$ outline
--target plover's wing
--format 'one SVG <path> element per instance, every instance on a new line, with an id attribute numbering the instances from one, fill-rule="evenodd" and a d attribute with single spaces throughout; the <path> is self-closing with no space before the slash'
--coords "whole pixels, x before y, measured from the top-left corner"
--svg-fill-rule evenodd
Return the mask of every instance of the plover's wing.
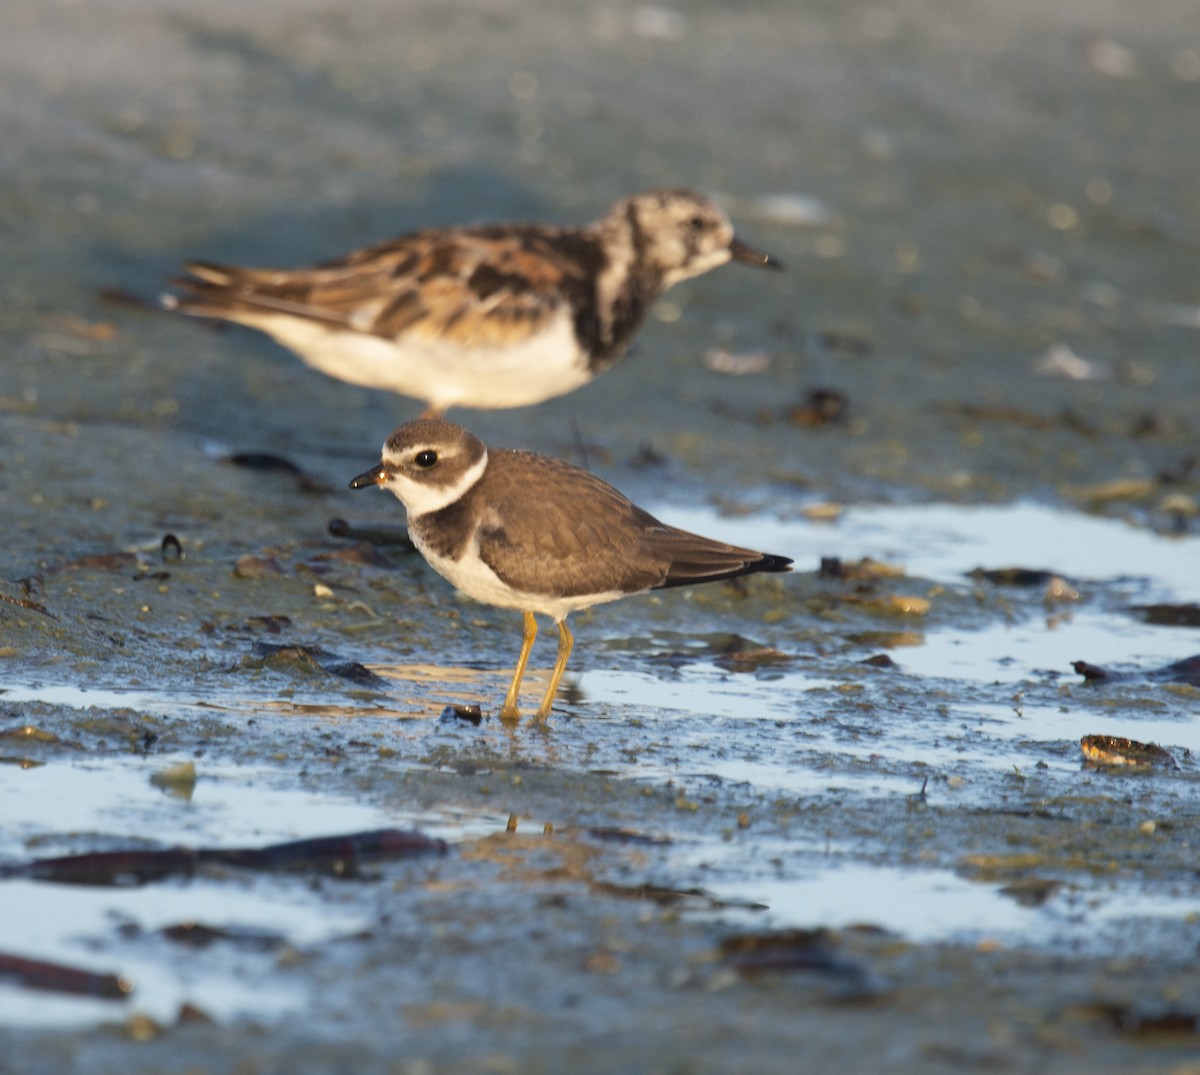
<path id="1" fill-rule="evenodd" d="M 664 524 L 596 476 L 555 458 L 502 450 L 491 453 L 482 492 L 488 499 L 478 535 L 479 555 L 505 584 L 521 592 L 572 596 L 625 593 L 718 580 L 756 572 L 789 570 L 791 560 L 692 534 Z"/>
<path id="2" fill-rule="evenodd" d="M 760 572 L 789 572 L 793 561 L 789 558 L 729 544 L 664 525 L 658 523 L 659 529 L 646 535 L 645 540 L 661 556 L 668 560 L 669 566 L 664 577 L 654 588 L 664 588 L 727 579 Z"/>
<path id="3" fill-rule="evenodd" d="M 634 593 L 654 587 L 665 577 L 669 564 L 663 559 L 641 553 L 641 534 L 649 517 L 611 486 L 587 472 L 559 460 L 526 452 L 491 451 L 485 483 L 488 506 L 478 532 L 478 554 L 503 582 L 521 592 L 575 597 L 589 594 Z M 520 466 L 508 467 L 516 459 Z"/>
<path id="4" fill-rule="evenodd" d="M 338 329 L 360 332 L 399 341 L 407 337 L 443 340 L 475 347 L 500 346 L 533 336 L 588 288 L 588 259 L 595 256 L 578 233 L 549 228 L 496 226 L 487 228 L 418 232 L 308 269 L 288 270 L 241 268 L 197 262 L 187 264 L 191 277 L 174 283 L 190 294 L 172 305 L 183 312 L 259 325 L 274 316 L 306 319 Z"/>

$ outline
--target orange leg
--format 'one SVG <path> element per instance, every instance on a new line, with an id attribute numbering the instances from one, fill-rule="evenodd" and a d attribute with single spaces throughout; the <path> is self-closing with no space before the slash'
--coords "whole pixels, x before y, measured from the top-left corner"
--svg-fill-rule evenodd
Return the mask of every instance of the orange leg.
<path id="1" fill-rule="evenodd" d="M 558 622 L 559 634 L 559 641 L 557 657 L 549 685 L 542 702 L 535 716 L 534 720 L 538 722 L 545 721 L 550 715 L 553 701 L 566 667 L 567 662 L 573 647 L 573 636 L 568 627 L 565 619 Z"/>
<path id="2" fill-rule="evenodd" d="M 519 720 L 518 696 L 520 685 L 524 675 L 532 647 L 536 638 L 538 629 L 534 615 L 526 610 L 524 614 L 524 624 L 523 643 L 514 674 L 500 713 L 501 720 Z"/>

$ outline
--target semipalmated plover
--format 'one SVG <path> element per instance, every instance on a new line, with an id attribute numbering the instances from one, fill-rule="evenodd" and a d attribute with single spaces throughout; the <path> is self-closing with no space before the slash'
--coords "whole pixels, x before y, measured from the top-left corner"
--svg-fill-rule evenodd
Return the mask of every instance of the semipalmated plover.
<path id="1" fill-rule="evenodd" d="M 192 277 L 175 282 L 187 297 L 164 296 L 167 308 L 255 327 L 298 354 L 309 365 L 342 381 L 395 392 L 426 402 L 425 417 L 437 417 L 454 405 L 490 409 L 530 405 L 580 388 L 623 356 L 651 303 L 674 284 L 732 260 L 777 269 L 779 262 L 737 240 L 727 215 L 710 199 L 686 190 L 663 189 L 632 195 L 617 202 L 604 217 L 582 228 L 515 224 L 422 230 L 310 268 L 291 270 L 232 267 L 196 261 L 186 265 Z"/>
<path id="2" fill-rule="evenodd" d="M 548 717 L 574 641 L 565 621 L 571 612 L 649 590 L 727 579 L 757 572 L 789 572 L 792 560 L 702 537 L 663 524 L 594 475 L 562 460 L 530 452 L 502 449 L 489 451 L 478 437 L 447 421 L 420 419 L 396 428 L 384 444 L 381 464 L 352 479 L 351 489 L 375 485 L 390 490 L 406 506 L 410 538 L 430 565 L 463 592 L 484 603 L 524 612 L 524 640 L 500 717 L 514 720 L 518 714 L 518 691 L 537 631 L 535 612 L 550 616 L 560 629 L 557 659 L 536 719 Z"/>

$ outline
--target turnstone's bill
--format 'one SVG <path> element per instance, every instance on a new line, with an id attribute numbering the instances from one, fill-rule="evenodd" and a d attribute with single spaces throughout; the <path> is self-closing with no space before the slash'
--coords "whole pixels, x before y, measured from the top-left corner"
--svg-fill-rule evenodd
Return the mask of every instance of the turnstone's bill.
<path id="1" fill-rule="evenodd" d="M 737 240 L 727 215 L 711 200 L 688 190 L 660 189 L 625 197 L 596 222 L 581 228 L 518 224 L 423 230 L 309 268 L 292 270 L 231 267 L 203 262 L 188 262 L 189 278 L 174 282 L 187 296 L 165 296 L 167 308 L 255 327 L 298 354 L 309 365 L 342 381 L 391 391 L 426 402 L 425 417 L 439 417 L 452 405 L 489 409 L 530 405 L 572 391 L 599 375 L 623 355 L 652 302 L 673 285 L 731 260 L 777 269 L 779 262 Z"/>
<path id="2" fill-rule="evenodd" d="M 395 429 L 384 445 L 381 464 L 351 480 L 352 489 L 378 485 L 393 492 L 406 506 L 410 538 L 430 565 L 462 591 L 481 602 L 524 612 L 524 638 L 516 668 L 500 714 L 505 720 L 518 718 L 518 692 L 537 631 L 535 612 L 550 616 L 560 629 L 557 660 L 535 720 L 548 717 L 574 641 L 565 621 L 571 612 L 649 590 L 727 579 L 757 572 L 789 572 L 792 560 L 705 538 L 664 525 L 593 474 L 558 459 L 524 451 L 487 449 L 478 437 L 444 420 L 419 419 Z"/>

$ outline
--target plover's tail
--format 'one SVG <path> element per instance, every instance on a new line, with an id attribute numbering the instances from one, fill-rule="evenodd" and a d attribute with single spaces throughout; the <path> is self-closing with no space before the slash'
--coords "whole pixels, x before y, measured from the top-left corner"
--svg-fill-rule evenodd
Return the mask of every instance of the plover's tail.
<path id="1" fill-rule="evenodd" d="M 665 577 L 655 588 L 665 588 L 733 578 L 761 572 L 791 572 L 793 562 L 791 558 L 733 546 L 679 530 L 670 527 L 669 532 L 655 540 L 656 550 L 670 556 L 670 564 Z"/>

